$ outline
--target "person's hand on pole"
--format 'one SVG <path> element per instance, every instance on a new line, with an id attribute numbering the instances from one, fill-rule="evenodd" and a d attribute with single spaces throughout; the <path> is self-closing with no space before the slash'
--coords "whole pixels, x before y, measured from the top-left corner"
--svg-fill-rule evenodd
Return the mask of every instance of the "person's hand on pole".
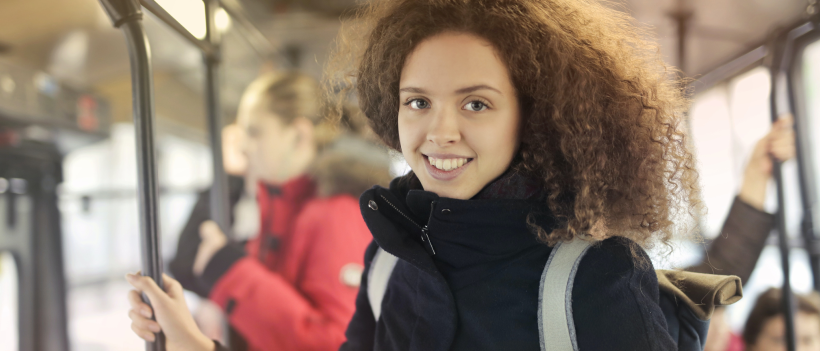
<path id="1" fill-rule="evenodd" d="M 772 126 L 771 132 L 758 141 L 753 151 L 744 173 L 743 181 L 739 195 L 740 199 L 758 210 L 763 210 L 768 182 L 772 175 L 773 161 L 784 162 L 794 157 L 796 153 L 793 125 L 793 117 L 789 114 L 781 116 Z"/>
<path id="2" fill-rule="evenodd" d="M 204 221 L 200 226 L 200 232 L 201 240 L 193 266 L 193 273 L 197 276 L 201 276 L 207 265 L 216 253 L 227 244 L 227 238 L 215 221 Z"/>
<path id="3" fill-rule="evenodd" d="M 127 274 L 126 279 L 136 290 L 129 291 L 128 298 L 132 308 L 128 314 L 132 322 L 131 328 L 139 337 L 153 343 L 156 339 L 155 333 L 164 332 L 166 340 L 166 351 L 214 351 L 217 345 L 199 330 L 189 311 L 183 296 L 183 288 L 177 281 L 163 274 L 163 282 L 165 286 L 165 291 L 159 288 L 152 278 L 146 276 L 142 276 L 138 274 Z M 142 292 L 147 296 L 153 308 L 142 301 L 141 296 Z M 156 322 L 150 318 L 156 313 Z"/>

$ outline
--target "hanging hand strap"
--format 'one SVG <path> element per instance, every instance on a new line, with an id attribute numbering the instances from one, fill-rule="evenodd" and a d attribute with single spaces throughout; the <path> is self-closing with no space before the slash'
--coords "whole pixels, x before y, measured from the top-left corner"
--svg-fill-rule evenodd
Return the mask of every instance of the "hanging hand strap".
<path id="1" fill-rule="evenodd" d="M 398 260 L 397 257 L 379 248 L 374 257 L 369 270 L 367 278 L 367 290 L 368 298 L 375 320 L 378 321 L 381 313 L 382 302 L 393 270 Z"/>
<path id="2" fill-rule="evenodd" d="M 579 265 L 591 243 L 576 238 L 571 242 L 560 243 L 554 247 L 543 271 L 540 285 L 540 289 L 538 313 L 540 342 L 542 351 L 577 351 L 578 347 L 576 339 L 572 308 L 572 289 L 575 276 Z"/>

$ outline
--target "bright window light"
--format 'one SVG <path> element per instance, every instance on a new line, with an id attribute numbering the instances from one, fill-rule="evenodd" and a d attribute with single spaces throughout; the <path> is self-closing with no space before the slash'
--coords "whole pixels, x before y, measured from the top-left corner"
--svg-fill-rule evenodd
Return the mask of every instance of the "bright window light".
<path id="1" fill-rule="evenodd" d="M 723 84 L 702 93 L 695 97 L 690 113 L 690 125 L 695 151 L 697 156 L 699 177 L 701 185 L 703 201 L 708 210 L 702 234 L 705 238 L 713 238 L 719 233 L 722 223 L 731 203 L 738 185 L 734 173 L 731 120 L 729 97 Z"/>
<path id="2" fill-rule="evenodd" d="M 203 0 L 156 0 L 157 3 L 195 37 L 200 39 L 204 39 L 206 35 L 206 25 L 205 6 Z"/>
<path id="3" fill-rule="evenodd" d="M 231 19 L 227 12 L 223 8 L 219 8 L 215 14 L 215 21 L 216 27 L 219 32 L 225 32 L 230 29 L 231 25 Z"/>
<path id="4" fill-rule="evenodd" d="M 817 142 L 820 140 L 820 40 L 809 45 L 805 50 L 803 54 L 803 78 L 802 78 L 806 107 L 806 112 L 805 121 L 807 121 L 808 137 L 811 147 L 807 153 L 813 158 L 812 162 L 814 166 L 815 177 L 820 176 L 820 143 Z M 814 181 L 820 181 L 819 178 Z"/>

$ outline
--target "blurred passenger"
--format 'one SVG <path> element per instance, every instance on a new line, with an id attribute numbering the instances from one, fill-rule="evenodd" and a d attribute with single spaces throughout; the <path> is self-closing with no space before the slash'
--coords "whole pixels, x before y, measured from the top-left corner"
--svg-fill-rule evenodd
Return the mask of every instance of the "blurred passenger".
<path id="1" fill-rule="evenodd" d="M 787 347 L 785 333 L 784 313 L 781 290 L 776 288 L 771 288 L 759 296 L 747 320 L 743 334 L 743 339 L 747 346 L 746 351 L 785 351 Z M 795 322 L 796 351 L 820 351 L 820 296 L 815 291 L 807 295 L 794 294 L 796 307 Z"/>
<path id="2" fill-rule="evenodd" d="M 701 263 L 687 269 L 693 272 L 727 275 L 735 275 L 741 278 L 741 283 L 746 283 L 753 271 L 773 227 L 775 219 L 773 215 L 764 211 L 767 188 L 772 176 L 773 160 L 784 162 L 796 156 L 792 116 L 784 115 L 774 123 L 770 132 L 756 143 L 746 167 L 741 187 L 726 218 L 721 232 L 710 245 Z M 739 351 L 743 349 L 742 339 L 731 331 L 724 307 L 718 307 L 711 321 L 704 351 Z"/>
<path id="3" fill-rule="evenodd" d="M 199 282 L 192 269 L 193 261 L 201 241 L 199 230 L 201 224 L 210 219 L 210 189 L 200 193 L 187 222 L 179 236 L 176 255 L 169 264 L 169 268 L 174 277 L 187 289 L 192 291 L 203 297 L 207 298 L 207 292 L 198 286 Z M 245 177 L 249 177 L 247 157 L 241 152 L 243 132 L 238 124 L 230 124 L 222 130 L 223 156 L 223 164 L 227 176 L 231 224 L 235 223 L 235 204 L 243 197 L 255 195 L 253 180 L 246 181 Z"/>
<path id="4" fill-rule="evenodd" d="M 248 170 L 248 160 L 242 149 L 244 141 L 244 132 L 238 124 L 234 123 L 224 127 L 222 133 L 222 148 L 224 169 L 227 173 L 232 240 L 244 241 L 258 234 L 260 217 L 255 195 L 257 184 L 254 177 Z M 210 189 L 200 193 L 187 222 L 179 236 L 176 254 L 169 264 L 170 273 L 187 289 L 206 299 L 201 300 L 194 312 L 195 320 L 205 334 L 216 340 L 224 340 L 224 314 L 219 306 L 207 300 L 207 290 L 199 284 L 199 279 L 193 273 L 193 263 L 201 241 L 199 230 L 200 225 L 211 218 L 210 207 Z M 238 343 L 238 336 L 234 335 L 232 340 Z"/>
<path id="5" fill-rule="evenodd" d="M 205 220 L 199 227 L 201 242 L 195 250 L 181 237 L 179 255 L 175 260 L 174 273 L 185 287 L 211 299 L 226 312 L 231 326 L 237 330 L 253 350 L 336 350 L 344 340 L 344 330 L 354 311 L 354 302 L 363 268 L 362 256 L 371 238 L 359 211 L 358 196 L 366 189 L 389 180 L 389 159 L 383 150 L 349 133 L 340 135 L 339 128 L 320 115 L 321 88 L 317 81 L 299 72 L 263 75 L 250 85 L 243 96 L 239 110 L 238 123 L 246 133 L 243 145 L 250 173 L 259 178 L 257 194 L 261 221 L 261 231 L 243 247 L 230 243 L 215 222 Z M 139 334 L 146 339 L 153 339 L 153 333 Z M 132 291 L 132 302 L 138 302 L 138 295 Z M 168 285 L 177 284 L 169 278 Z"/>

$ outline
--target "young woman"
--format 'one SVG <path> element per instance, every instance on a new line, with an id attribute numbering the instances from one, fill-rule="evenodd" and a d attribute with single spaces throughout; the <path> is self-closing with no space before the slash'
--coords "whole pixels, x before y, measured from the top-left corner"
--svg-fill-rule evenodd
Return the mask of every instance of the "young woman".
<path id="1" fill-rule="evenodd" d="M 252 350 L 336 350 L 343 341 L 345 328 L 354 311 L 354 304 L 363 267 L 362 255 L 371 238 L 359 211 L 356 197 L 375 183 L 387 183 L 389 179 L 389 157 L 381 150 L 356 137 L 338 134 L 347 128 L 332 125 L 320 115 L 322 90 L 318 81 L 301 73 L 276 73 L 262 76 L 250 85 L 243 96 L 238 114 L 238 123 L 245 131 L 243 147 L 252 174 L 261 180 L 257 193 L 261 222 L 259 234 L 242 247 L 236 244 L 228 244 L 225 236 L 214 222 L 208 221 L 200 225 L 201 239 L 181 264 L 177 264 L 174 273 L 185 278 L 186 288 L 209 298 L 226 312 L 230 323 Z M 155 326 L 141 329 L 135 319 L 134 329 L 143 339 L 152 340 Z M 134 304 L 141 304 L 138 294 L 132 291 L 129 297 Z M 165 284 L 171 288 L 180 284 L 168 278 Z M 348 126 L 354 125 L 352 117 L 347 117 Z M 157 307 L 158 318 L 162 307 Z"/>
<path id="2" fill-rule="evenodd" d="M 414 172 L 392 182 L 389 189 L 375 187 L 361 195 L 360 208 L 374 239 L 365 256 L 366 269 L 342 350 L 539 350 L 553 341 L 541 339 L 539 305 L 542 274 L 556 243 L 594 242 L 580 261 L 567 301 L 571 301 L 569 317 L 574 321 L 575 350 L 676 350 L 660 307 L 658 280 L 641 245 L 666 242 L 677 228 L 672 220 L 683 222 L 699 205 L 693 158 L 684 139 L 681 121 L 685 101 L 676 82 L 670 80 L 656 49 L 643 40 L 627 16 L 588 0 L 400 0 L 372 2 L 360 15 L 361 25 L 352 27 L 337 57 L 354 59 L 352 71 L 334 75 L 355 81 L 359 102 L 378 136 L 389 146 L 401 152 Z M 154 302 L 158 323 L 134 317 L 136 325 L 165 330 L 168 340 L 205 340 L 189 321 L 184 305 L 171 285 L 170 296 L 158 290 L 150 279 L 132 276 L 128 279 Z M 397 257 L 380 304 L 370 304 L 370 267 L 378 251 Z"/>

